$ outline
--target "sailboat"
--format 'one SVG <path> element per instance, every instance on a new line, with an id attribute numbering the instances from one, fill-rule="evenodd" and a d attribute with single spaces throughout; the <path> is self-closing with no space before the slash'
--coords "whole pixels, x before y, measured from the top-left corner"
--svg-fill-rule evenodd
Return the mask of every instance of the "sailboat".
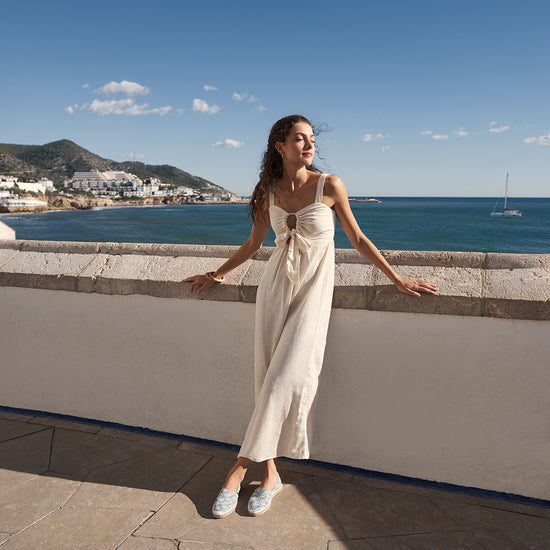
<path id="1" fill-rule="evenodd" d="M 498 203 L 498 199 L 491 215 L 493 217 L 521 217 L 522 213 L 515 209 L 507 208 L 508 190 L 508 181 L 509 175 L 507 172 L 506 177 L 506 182 L 504 203 L 504 207 L 503 211 L 496 211 Z"/>

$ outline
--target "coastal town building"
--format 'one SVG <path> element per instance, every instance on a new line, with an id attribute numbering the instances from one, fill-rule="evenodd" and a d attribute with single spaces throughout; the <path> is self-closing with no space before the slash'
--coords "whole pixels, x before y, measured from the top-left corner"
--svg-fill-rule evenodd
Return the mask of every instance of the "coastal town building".
<path id="1" fill-rule="evenodd" d="M 133 174 L 120 171 L 108 171 L 102 172 L 95 170 L 86 172 L 75 172 L 72 178 L 65 180 L 64 185 L 67 188 L 89 191 L 98 196 L 117 197 L 121 196 L 126 197 L 141 197 L 190 196 L 194 196 L 194 190 L 186 187 L 179 187 L 175 190 L 168 189 L 170 185 L 161 183 L 159 179 L 155 178 L 151 178 L 144 180 Z"/>
<path id="2" fill-rule="evenodd" d="M 0 188 L 19 188 L 19 190 L 24 191 L 44 194 L 48 191 L 54 191 L 55 189 L 53 182 L 45 178 L 38 179 L 38 182 L 20 182 L 18 178 L 16 177 L 0 175 Z"/>
<path id="3" fill-rule="evenodd" d="M 70 187 L 83 190 L 103 190 L 115 187 L 130 187 L 139 186 L 143 184 L 142 180 L 135 175 L 121 171 L 108 171 L 102 172 L 95 170 L 86 172 L 75 172 L 72 178 L 64 181 L 65 187 Z"/>
<path id="4" fill-rule="evenodd" d="M 22 196 L 8 194 L 8 196 L 0 195 L 0 212 L 7 212 L 30 211 L 43 210 L 47 209 L 48 203 L 31 197 L 20 197 Z"/>

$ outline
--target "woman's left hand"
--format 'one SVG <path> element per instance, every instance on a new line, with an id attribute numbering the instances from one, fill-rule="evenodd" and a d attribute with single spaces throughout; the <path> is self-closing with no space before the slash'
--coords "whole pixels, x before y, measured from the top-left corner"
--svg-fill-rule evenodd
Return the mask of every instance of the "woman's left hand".
<path id="1" fill-rule="evenodd" d="M 428 281 L 424 280 L 415 280 L 401 279 L 394 283 L 399 291 L 405 294 L 414 295 L 412 296 L 420 297 L 421 293 L 434 294 L 438 291 L 438 287 L 432 283 Z"/>

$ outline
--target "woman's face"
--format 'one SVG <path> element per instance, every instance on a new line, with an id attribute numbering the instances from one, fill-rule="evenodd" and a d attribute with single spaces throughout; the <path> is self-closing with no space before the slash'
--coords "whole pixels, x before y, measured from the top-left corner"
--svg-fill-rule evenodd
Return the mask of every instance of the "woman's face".
<path id="1" fill-rule="evenodd" d="M 284 161 L 294 164 L 302 164 L 308 167 L 312 163 L 315 151 L 315 136 L 311 126 L 304 122 L 297 122 L 291 129 L 285 141 L 286 142 L 277 142 L 276 146 Z"/>

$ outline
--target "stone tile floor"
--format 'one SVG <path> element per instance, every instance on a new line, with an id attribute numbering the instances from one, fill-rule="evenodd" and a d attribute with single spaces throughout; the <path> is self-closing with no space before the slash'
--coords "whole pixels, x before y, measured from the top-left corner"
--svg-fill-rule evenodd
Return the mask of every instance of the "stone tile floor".
<path id="1" fill-rule="evenodd" d="M 283 550 L 512 549 L 550 549 L 550 508 L 522 504 L 401 484 L 295 462 L 278 461 L 285 489 L 275 498 L 267 514 L 256 518 L 246 515 L 247 499 L 260 479 L 261 469 L 254 464 L 247 476 L 236 513 L 218 521 L 211 516 L 211 505 L 235 456 L 233 452 L 217 446 L 191 442 L 187 439 L 148 435 L 91 423 L 81 423 L 48 416 L 33 416 L 0 411 L 0 550 L 78 550 L 218 550 L 241 549 Z"/>

